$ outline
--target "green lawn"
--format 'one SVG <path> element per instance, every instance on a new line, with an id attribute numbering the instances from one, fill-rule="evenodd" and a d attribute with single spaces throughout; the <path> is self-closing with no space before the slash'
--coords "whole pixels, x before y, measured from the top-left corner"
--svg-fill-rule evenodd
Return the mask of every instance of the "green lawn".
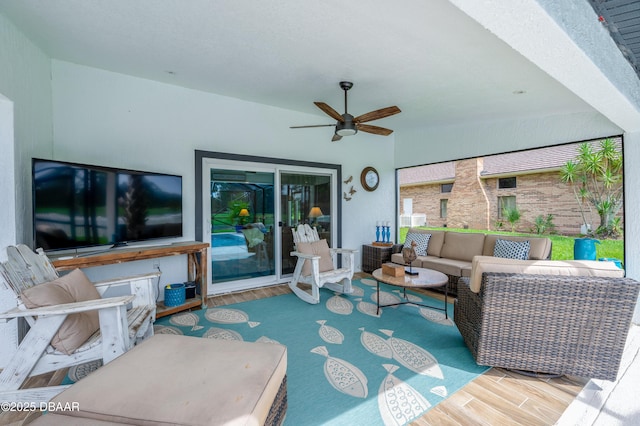
<path id="1" fill-rule="evenodd" d="M 573 258 L 574 237 L 561 236 L 557 235 L 544 235 L 552 240 L 552 260 L 569 260 Z M 624 261 L 624 243 L 621 238 L 620 240 L 601 240 L 601 244 L 596 244 L 597 257 L 614 258 Z M 445 230 L 458 232 L 485 233 L 488 231 L 467 229 L 437 228 L 420 227 L 420 229 Z M 540 235 L 534 234 L 505 232 L 501 231 L 489 231 L 493 234 L 540 237 Z M 399 242 L 404 242 L 409 227 L 404 227 L 399 229 Z"/>

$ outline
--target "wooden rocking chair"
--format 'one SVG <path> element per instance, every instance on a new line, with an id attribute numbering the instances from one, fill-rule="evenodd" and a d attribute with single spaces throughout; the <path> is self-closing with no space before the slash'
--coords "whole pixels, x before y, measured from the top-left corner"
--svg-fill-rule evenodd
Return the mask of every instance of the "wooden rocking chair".
<path id="1" fill-rule="evenodd" d="M 320 302 L 319 289 L 324 286 L 332 290 L 347 294 L 352 293 L 351 281 L 355 271 L 354 255 L 358 250 L 351 249 L 329 248 L 325 240 L 320 240 L 317 230 L 306 224 L 292 230 L 295 250 L 289 254 L 298 258 L 291 281 L 289 285 L 293 292 L 301 299 L 311 304 L 316 304 Z M 337 254 L 342 254 L 342 259 L 344 264 L 342 268 L 337 268 Z M 311 293 L 299 287 L 299 283 L 311 285 Z"/>
<path id="2" fill-rule="evenodd" d="M 15 295 L 16 308 L 0 314 L 0 321 L 5 322 L 24 317 L 30 328 L 0 374 L 0 402 L 16 401 L 42 403 L 48 401 L 68 386 L 57 386 L 19 390 L 28 377 L 100 359 L 106 364 L 124 353 L 137 343 L 153 335 L 156 305 L 153 293 L 153 280 L 159 277 L 159 272 L 94 283 L 98 298 L 111 289 L 118 293 L 127 295 L 31 308 L 25 306 L 26 293 L 37 294 L 41 291 L 59 291 L 59 286 L 37 286 L 56 280 L 57 284 L 62 280 L 42 250 L 37 254 L 25 245 L 7 247 L 7 261 L 0 264 L 0 269 L 5 287 Z M 54 348 L 51 344 L 67 316 L 98 310 L 99 330 L 92 335 L 78 348 L 68 353 Z M 95 293 L 82 273 L 84 287 Z M 72 292 L 76 289 L 71 282 Z M 87 323 L 83 319 L 76 322 Z"/>

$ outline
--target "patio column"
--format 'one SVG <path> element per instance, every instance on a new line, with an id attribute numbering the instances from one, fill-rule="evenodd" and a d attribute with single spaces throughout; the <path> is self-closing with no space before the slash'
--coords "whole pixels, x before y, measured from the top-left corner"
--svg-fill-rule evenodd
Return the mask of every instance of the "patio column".
<path id="1" fill-rule="evenodd" d="M 640 220 L 636 212 L 640 203 L 640 130 L 639 132 L 627 133 L 624 134 L 624 150 L 623 154 L 624 162 L 624 180 L 625 230 L 625 268 L 627 276 L 640 281 Z M 640 325 L 640 298 L 634 311 L 633 323 Z"/>

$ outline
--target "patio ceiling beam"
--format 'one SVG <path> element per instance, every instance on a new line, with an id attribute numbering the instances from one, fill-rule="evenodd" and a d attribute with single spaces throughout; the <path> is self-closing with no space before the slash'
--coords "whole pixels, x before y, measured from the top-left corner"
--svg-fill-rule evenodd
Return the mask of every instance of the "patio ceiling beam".
<path id="1" fill-rule="evenodd" d="M 500 0 L 448 0 L 453 4 L 585 101 L 625 132 L 640 132 L 640 79 L 601 23 L 588 2 L 545 0 L 515 0 L 507 2 Z"/>

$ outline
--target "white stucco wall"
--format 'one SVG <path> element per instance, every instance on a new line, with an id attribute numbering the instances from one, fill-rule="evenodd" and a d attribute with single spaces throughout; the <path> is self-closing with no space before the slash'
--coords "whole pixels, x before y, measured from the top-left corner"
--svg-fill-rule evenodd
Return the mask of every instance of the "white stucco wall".
<path id="1" fill-rule="evenodd" d="M 383 137 L 363 133 L 332 144 L 330 128 L 289 130 L 290 125 L 327 122 L 323 115 L 309 115 L 96 69 L 55 60 L 52 64 L 54 127 L 53 159 L 179 174 L 183 176 L 184 239 L 194 239 L 194 214 L 195 195 L 194 150 L 203 150 L 341 164 L 344 179 L 352 174 L 354 186 L 358 191 L 349 202 L 343 202 L 343 246 L 358 248 L 364 243 L 375 240 L 375 220 L 393 220 L 395 213 L 395 176 L 393 160 L 393 136 Z M 365 192 L 360 186 L 359 173 L 366 166 L 374 166 L 382 176 L 379 189 L 372 193 Z"/>
<path id="2" fill-rule="evenodd" d="M 0 209 L 0 230 L 0 248 L 16 243 L 15 223 L 15 193 L 6 189 L 13 188 L 15 183 L 14 166 L 13 109 L 13 103 L 5 97 L 0 94 L 0 150 L 3 154 L 0 158 L 0 203 L 7 207 Z M 17 332 L 16 321 L 4 324 L 0 323 L 0 344 L 4 348 L 15 348 L 17 344 Z M 8 310 L 15 306 L 13 302 L 12 293 L 0 283 L 0 313 Z M 0 369 L 8 362 L 11 351 L 3 350 L 0 354 Z M 6 261 L 6 254 L 4 250 L 0 249 L 0 262 Z"/>
<path id="3" fill-rule="evenodd" d="M 26 242 L 31 241 L 30 227 L 31 217 L 30 177 L 31 157 L 35 155 L 51 155 L 52 130 L 51 71 L 49 58 L 2 15 L 0 15 L 0 76 L 0 92 L 14 103 L 15 192 L 19 195 L 15 198 L 15 209 L 16 225 L 3 223 L 0 227 L 8 226 L 13 228 L 18 242 Z M 3 203 L 1 210 L 8 206 Z"/>
<path id="4" fill-rule="evenodd" d="M 0 157 L 0 202 L 4 208 L 0 208 L 0 226 L 2 226 L 0 234 L 0 247 L 4 247 L 11 244 L 15 244 L 16 240 L 16 234 L 15 225 L 16 221 L 15 212 L 15 193 L 6 189 L 15 187 L 14 144 L 14 124 L 13 103 L 7 98 L 0 94 L 0 146 L 2 153 Z M 7 255 L 3 252 L 0 252 L 0 261 L 5 260 Z M 2 301 L 0 298 L 0 307 L 2 307 Z"/>
<path id="5" fill-rule="evenodd" d="M 30 195 L 29 173 L 31 152 L 49 152 L 52 135 L 51 106 L 50 62 L 40 49 L 29 41 L 15 26 L 0 14 L 0 261 L 5 259 L 4 247 L 10 244 L 30 240 L 25 224 L 31 221 Z M 7 348 L 15 346 L 17 340 L 16 323 L 0 324 L 0 363 L 1 369 L 11 353 Z M 11 302 L 4 290 L 0 290 L 0 310 L 11 307 Z"/>
<path id="6" fill-rule="evenodd" d="M 640 204 L 640 132 L 624 133 L 624 152 L 623 154 L 625 162 L 624 176 L 625 196 L 625 256 L 626 260 L 625 269 L 628 276 L 640 281 L 640 221 L 638 217 L 638 207 Z M 633 322 L 640 325 L 640 297 L 639 302 L 636 306 Z"/>

